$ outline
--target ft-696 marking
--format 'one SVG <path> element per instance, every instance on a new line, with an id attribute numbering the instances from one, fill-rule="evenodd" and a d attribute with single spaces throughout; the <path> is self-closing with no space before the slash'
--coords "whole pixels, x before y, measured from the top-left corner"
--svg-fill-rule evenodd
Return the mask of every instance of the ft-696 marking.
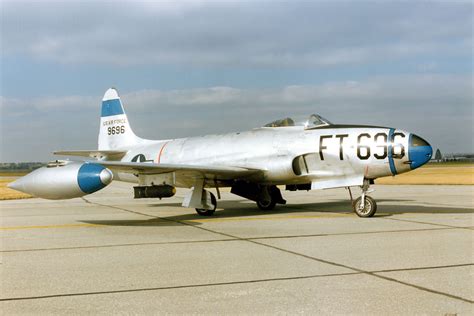
<path id="1" fill-rule="evenodd" d="M 376 159 L 382 160 L 387 158 L 390 149 L 392 157 L 402 159 L 405 155 L 405 146 L 400 143 L 396 143 L 396 137 L 405 138 L 405 134 L 400 132 L 393 133 L 392 140 L 388 140 L 389 137 L 387 133 L 382 132 L 374 135 L 373 141 L 376 145 L 376 149 L 373 155 Z M 324 155 L 323 151 L 327 149 L 327 145 L 324 143 L 326 139 L 328 140 L 334 137 L 339 140 L 339 159 L 344 161 L 344 140 L 349 137 L 349 134 L 339 134 L 335 135 L 321 135 L 319 141 L 319 155 L 321 160 L 324 160 Z M 369 133 L 362 133 L 357 136 L 357 157 L 361 160 L 366 160 L 370 158 L 371 154 L 371 146 L 366 142 L 373 138 Z M 393 145 L 389 145 L 392 143 L 393 141 Z"/>

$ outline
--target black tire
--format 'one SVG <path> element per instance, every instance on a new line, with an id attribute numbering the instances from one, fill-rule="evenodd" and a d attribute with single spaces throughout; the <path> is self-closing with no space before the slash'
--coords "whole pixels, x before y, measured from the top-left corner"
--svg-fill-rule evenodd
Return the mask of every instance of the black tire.
<path id="1" fill-rule="evenodd" d="M 270 201 L 258 201 L 256 202 L 259 209 L 264 210 L 271 210 L 275 208 L 276 202 L 274 198 L 272 196 Z"/>
<path id="2" fill-rule="evenodd" d="M 213 195 L 215 194 L 210 193 L 211 195 L 211 202 L 214 206 L 214 208 L 210 210 L 206 209 L 202 209 L 198 208 L 195 209 L 197 213 L 201 216 L 212 216 L 214 213 L 217 207 L 217 201 L 215 196 Z"/>
<path id="3" fill-rule="evenodd" d="M 364 217 L 365 218 L 371 217 L 376 213 L 377 207 L 376 201 L 371 197 L 369 196 L 365 196 L 365 204 L 363 209 L 360 209 L 360 205 L 362 200 L 362 197 L 357 198 L 354 202 L 353 207 L 354 212 L 360 217 Z"/>

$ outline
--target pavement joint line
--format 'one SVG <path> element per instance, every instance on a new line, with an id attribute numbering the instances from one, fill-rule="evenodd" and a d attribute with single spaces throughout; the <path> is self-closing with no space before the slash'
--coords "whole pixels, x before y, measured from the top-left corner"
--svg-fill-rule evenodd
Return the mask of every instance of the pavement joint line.
<path id="1" fill-rule="evenodd" d="M 194 288 L 218 286 L 233 285 L 257 283 L 281 281 L 286 281 L 318 278 L 347 276 L 352 275 L 359 275 L 359 272 L 348 272 L 344 273 L 324 274 L 304 276 L 286 277 L 261 279 L 247 280 L 223 282 L 182 285 L 169 286 L 157 287 L 141 288 L 117 290 L 88 292 L 72 293 L 67 293 L 22 297 L 0 298 L 0 302 L 11 301 L 29 300 L 44 299 L 66 297 L 113 294 L 154 291 L 179 289 Z"/>
<path id="2" fill-rule="evenodd" d="M 253 240 L 245 240 L 240 237 L 216 231 L 202 227 L 179 221 L 175 221 L 167 218 L 156 217 L 161 219 L 177 222 L 189 226 L 216 234 L 245 241 L 291 254 L 312 260 L 323 263 L 344 268 L 381 279 L 404 285 L 410 287 L 423 291 L 435 294 L 470 303 L 474 303 L 474 301 L 458 296 L 443 292 L 398 280 L 393 278 L 373 273 L 372 272 L 349 266 L 343 264 L 322 259 L 278 247 Z M 129 210 L 113 206 L 110 207 L 133 213 L 137 213 L 149 217 L 155 217 L 150 215 Z M 447 225 L 437 225 L 440 226 L 445 226 L 453 228 L 459 228 Z M 93 203 L 84 198 L 83 199 L 89 203 Z M 101 205 L 101 204 L 95 203 Z"/>
<path id="3" fill-rule="evenodd" d="M 417 289 L 423 291 L 441 295 L 447 297 L 458 300 L 470 303 L 474 303 L 474 301 L 458 296 L 443 292 L 428 288 L 402 281 L 389 277 L 377 274 L 373 272 L 365 270 L 339 263 L 330 261 L 323 259 L 303 254 L 282 248 L 254 241 L 249 241 L 251 242 L 265 246 L 271 248 L 303 257 L 327 264 L 345 268 L 354 271 L 388 281 L 394 282 L 400 284 Z"/>
<path id="4" fill-rule="evenodd" d="M 471 229 L 471 228 L 463 226 L 456 226 L 444 224 L 435 223 L 419 221 L 403 219 L 391 218 L 383 218 L 381 219 L 396 221 L 409 222 L 428 225 L 444 227 L 456 229 Z"/>
<path id="5" fill-rule="evenodd" d="M 285 281 L 331 277 L 335 277 L 356 275 L 365 274 L 362 272 L 349 272 L 347 273 L 327 274 L 291 277 L 273 278 L 224 282 L 202 284 L 169 286 L 165 287 L 158 287 L 131 289 L 92 292 L 70 293 L 35 296 L 24 297 L 0 298 L 0 302 L 5 301 L 33 300 L 40 299 L 45 299 L 65 297 L 114 294 L 139 292 L 179 289 L 206 287 L 230 285 L 270 282 Z M 462 264 L 443 266 L 423 267 L 415 268 L 384 270 L 371 271 L 371 273 L 383 273 L 429 269 L 450 268 L 455 267 L 470 266 L 474 265 L 474 263 Z"/>
<path id="6" fill-rule="evenodd" d="M 272 239 L 280 239 L 299 238 L 322 237 L 338 236 L 353 235 L 377 234 L 390 233 L 397 233 L 412 232 L 427 231 L 450 230 L 455 228 L 441 227 L 438 228 L 427 228 L 415 229 L 397 230 L 375 231 L 356 232 L 336 233 L 316 234 L 298 235 L 276 236 L 270 236 L 266 237 L 264 236 L 245 238 L 251 240 Z"/>
<path id="7" fill-rule="evenodd" d="M 439 228 L 415 229 L 407 230 L 376 231 L 360 232 L 335 233 L 319 234 L 297 235 L 271 236 L 262 236 L 236 239 L 238 238 L 215 239 L 211 240 L 195 240 L 163 242 L 155 242 L 133 243 L 118 244 L 98 245 L 84 246 L 64 247 L 21 249 L 0 250 L 0 253 L 34 252 L 35 251 L 50 251 L 69 250 L 84 249 L 107 248 L 119 247 L 140 246 L 175 244 L 208 243 L 215 242 L 238 241 L 258 240 L 265 239 L 285 239 L 300 238 L 323 237 L 354 235 L 374 234 L 391 233 L 417 232 L 422 231 L 426 231 L 449 230 L 454 228 L 441 227 Z"/>
<path id="8" fill-rule="evenodd" d="M 391 269 L 379 270 L 371 271 L 369 272 L 376 273 L 383 273 L 398 272 L 409 271 L 430 270 L 437 269 L 454 268 L 470 266 L 474 266 L 474 263 L 466 263 L 462 264 L 456 264 L 439 266 L 423 267 L 403 268 L 395 269 Z"/>
<path id="9" fill-rule="evenodd" d="M 89 204 L 102 206 L 120 210 L 130 213 L 132 213 L 148 217 L 152 218 L 156 218 L 161 219 L 160 217 L 155 216 L 144 213 L 139 212 L 130 210 L 123 208 L 111 205 L 103 204 L 95 202 L 90 201 L 87 199 L 83 197 L 80 198 L 86 203 Z"/>
<path id="10" fill-rule="evenodd" d="M 138 243 L 120 244 L 102 245 L 88 246 L 66 247 L 47 248 L 25 249 L 0 250 L 0 253 L 12 253 L 25 252 L 44 251 L 48 251 L 71 250 L 87 249 L 106 248 L 121 247 L 140 246 L 159 245 L 178 244 L 182 244 L 205 243 L 217 242 L 236 241 L 241 241 L 237 239 L 227 239 L 200 240 L 177 241 L 169 242 L 156 242 Z"/>
<path id="11" fill-rule="evenodd" d="M 82 224 L 61 224 L 43 225 L 23 226 L 18 226 L 0 227 L 0 230 L 14 230 L 31 229 L 35 229 L 56 228 L 71 228 L 92 227 L 103 227 L 103 225 L 95 224 L 88 224 L 84 223 Z"/>

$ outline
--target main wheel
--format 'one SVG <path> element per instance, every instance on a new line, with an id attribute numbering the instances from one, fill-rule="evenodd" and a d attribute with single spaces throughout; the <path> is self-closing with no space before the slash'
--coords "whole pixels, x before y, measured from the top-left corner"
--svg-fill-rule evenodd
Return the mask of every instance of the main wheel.
<path id="1" fill-rule="evenodd" d="M 207 209 L 203 209 L 197 208 L 195 209 L 197 213 L 201 216 L 212 216 L 214 213 L 216 209 L 217 205 L 216 196 L 215 198 L 214 194 L 210 193 L 211 197 L 211 202 L 214 207 L 212 207 L 214 208 L 209 210 Z"/>
<path id="2" fill-rule="evenodd" d="M 271 201 L 260 201 L 260 200 L 256 202 L 259 209 L 264 210 L 271 210 L 275 208 L 276 202 L 274 198 L 272 196 L 270 200 Z"/>
<path id="3" fill-rule="evenodd" d="M 355 213 L 360 217 L 371 217 L 375 214 L 377 209 L 377 205 L 375 200 L 369 196 L 365 196 L 364 207 L 362 207 L 362 197 L 357 198 L 354 202 L 353 207 Z"/>

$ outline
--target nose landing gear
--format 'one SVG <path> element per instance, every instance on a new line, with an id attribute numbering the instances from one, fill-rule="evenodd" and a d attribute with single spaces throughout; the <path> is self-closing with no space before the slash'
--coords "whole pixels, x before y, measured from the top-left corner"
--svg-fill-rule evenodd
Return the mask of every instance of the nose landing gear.
<path id="1" fill-rule="evenodd" d="M 360 217 L 372 217 L 375 213 L 377 209 L 377 205 L 375 200 L 371 197 L 369 196 L 365 196 L 363 200 L 362 196 L 358 198 L 353 202 L 353 208 L 355 213 Z"/>
<path id="2" fill-rule="evenodd" d="M 362 192 L 361 196 L 354 201 L 353 201 L 351 192 L 349 187 L 349 191 L 354 212 L 360 217 L 372 217 L 376 213 L 377 207 L 376 201 L 371 197 L 365 194 L 371 192 L 374 190 L 369 191 L 370 183 L 369 179 L 364 179 L 363 185 L 361 186 Z"/>

